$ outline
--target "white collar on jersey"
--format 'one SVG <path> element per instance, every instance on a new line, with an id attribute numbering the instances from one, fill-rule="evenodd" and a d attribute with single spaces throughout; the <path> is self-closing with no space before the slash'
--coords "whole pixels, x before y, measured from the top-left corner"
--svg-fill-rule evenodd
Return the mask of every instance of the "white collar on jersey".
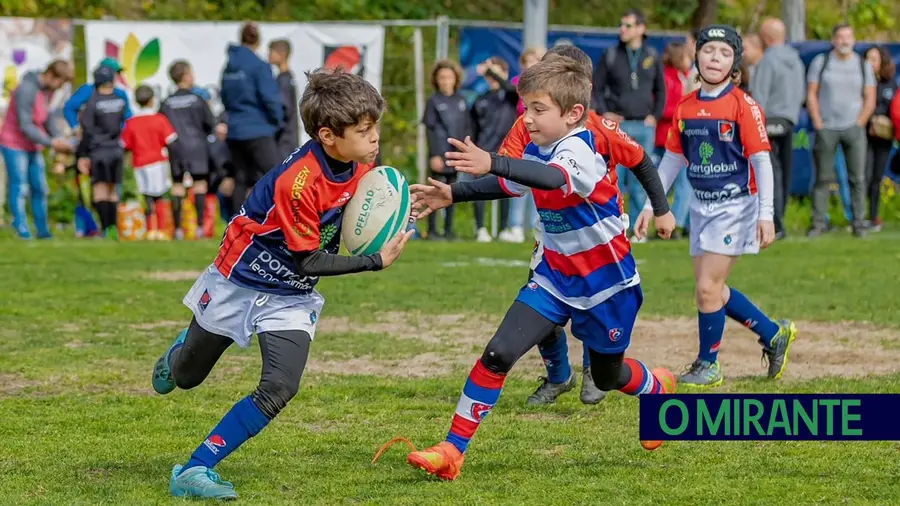
<path id="1" fill-rule="evenodd" d="M 133 117 L 142 116 L 146 116 L 156 114 L 158 111 L 152 108 L 139 108 L 134 112 Z"/>
<path id="2" fill-rule="evenodd" d="M 711 91 L 709 92 L 705 91 L 701 88 L 698 94 L 702 97 L 707 97 L 716 98 L 731 84 L 730 80 L 726 80 L 726 81 L 722 83 Z"/>
<path id="3" fill-rule="evenodd" d="M 564 140 L 586 130 L 586 128 L 582 126 L 583 127 L 576 127 L 571 130 L 561 138 L 549 146 L 545 147 L 537 146 L 540 153 L 546 155 L 552 153 L 555 149 L 558 144 Z"/>

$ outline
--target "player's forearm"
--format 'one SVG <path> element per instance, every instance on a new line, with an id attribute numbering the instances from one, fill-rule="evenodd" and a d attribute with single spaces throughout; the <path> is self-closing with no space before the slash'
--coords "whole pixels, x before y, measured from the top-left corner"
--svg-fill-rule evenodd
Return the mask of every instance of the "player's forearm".
<path id="1" fill-rule="evenodd" d="M 769 152 L 765 151 L 751 155 L 749 161 L 756 175 L 760 205 L 759 220 L 772 221 L 774 214 L 774 182 L 773 169 Z"/>
<path id="2" fill-rule="evenodd" d="M 674 153 L 667 150 L 663 156 L 658 168 L 658 172 L 660 183 L 663 188 L 664 194 L 667 194 L 672 185 L 680 172 L 687 166 L 687 162 L 683 155 Z M 653 210 L 652 204 L 649 200 L 644 206 L 644 210 Z"/>
<path id="3" fill-rule="evenodd" d="M 489 175 L 472 181 L 459 182 L 451 184 L 452 201 L 455 203 L 464 202 L 494 200 L 509 198 L 511 195 L 504 190 L 498 177 L 494 175 Z"/>
<path id="4" fill-rule="evenodd" d="M 491 157 L 492 161 L 490 172 L 497 176 L 532 188 L 544 190 L 551 190 L 559 188 L 566 184 L 566 178 L 562 171 L 558 169 L 537 161 L 503 157 L 492 152 Z"/>
<path id="5" fill-rule="evenodd" d="M 321 250 L 306 252 L 291 252 L 298 270 L 298 274 L 305 276 L 332 276 L 369 271 L 378 271 L 384 267 L 380 253 L 362 256 L 346 256 L 328 253 Z"/>
<path id="6" fill-rule="evenodd" d="M 659 172 L 645 153 L 643 158 L 639 164 L 635 167 L 630 168 L 633 173 L 647 194 L 648 200 L 652 207 L 655 216 L 662 216 L 669 212 L 669 204 L 666 196 L 667 192 L 663 186 Z"/>

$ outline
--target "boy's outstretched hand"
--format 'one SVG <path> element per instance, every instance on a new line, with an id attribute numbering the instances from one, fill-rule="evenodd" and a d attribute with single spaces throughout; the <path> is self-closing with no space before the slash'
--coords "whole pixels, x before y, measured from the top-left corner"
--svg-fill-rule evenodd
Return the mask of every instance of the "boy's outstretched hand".
<path id="1" fill-rule="evenodd" d="M 449 143 L 460 151 L 444 153 L 448 166 L 453 167 L 458 171 L 478 176 L 488 174 L 491 168 L 491 157 L 490 153 L 476 146 L 468 135 L 464 142 L 453 138 L 448 138 Z"/>
<path id="2" fill-rule="evenodd" d="M 443 183 L 432 178 L 428 178 L 429 185 L 421 184 L 414 184 L 410 186 L 410 191 L 412 195 L 412 217 L 415 219 L 420 219 L 425 217 L 435 211 L 448 207 L 453 203 L 451 189 L 450 185 Z"/>
<path id="3" fill-rule="evenodd" d="M 380 253 L 382 260 L 382 269 L 386 269 L 388 267 L 399 257 L 408 241 L 416 231 L 412 230 L 409 230 L 396 236 L 382 247 Z"/>
<path id="4" fill-rule="evenodd" d="M 647 236 L 648 231 L 651 220 L 655 219 L 657 232 L 662 239 L 669 239 L 676 226 L 674 215 L 670 211 L 664 215 L 654 218 L 653 211 L 649 210 L 645 210 L 640 213 L 633 227 L 634 234 L 638 239 L 642 239 Z"/>

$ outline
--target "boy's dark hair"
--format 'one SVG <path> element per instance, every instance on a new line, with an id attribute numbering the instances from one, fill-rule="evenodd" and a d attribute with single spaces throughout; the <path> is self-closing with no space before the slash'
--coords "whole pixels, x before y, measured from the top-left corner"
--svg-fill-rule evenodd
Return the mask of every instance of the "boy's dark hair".
<path id="1" fill-rule="evenodd" d="M 463 71 L 459 63 L 452 60 L 445 59 L 436 62 L 431 75 L 431 83 L 435 91 L 438 91 L 437 76 L 439 71 L 445 69 L 449 69 L 453 71 L 456 76 L 456 82 L 453 90 L 458 91 L 461 86 L 463 79 Z"/>
<path id="2" fill-rule="evenodd" d="M 629 8 L 623 13 L 622 17 L 634 16 L 635 20 L 635 24 L 638 26 L 646 24 L 646 18 L 644 14 L 640 9 L 636 8 Z"/>
<path id="3" fill-rule="evenodd" d="M 839 31 L 843 29 L 849 29 L 853 30 L 852 26 L 850 24 L 846 23 L 839 23 L 834 26 L 831 33 L 832 37 L 836 36 Z"/>
<path id="4" fill-rule="evenodd" d="M 140 107 L 146 107 L 153 101 L 154 97 L 154 90 L 150 87 L 146 85 L 140 85 L 135 91 L 135 99 L 137 103 Z"/>
<path id="5" fill-rule="evenodd" d="M 552 101 L 559 106 L 563 114 L 572 110 L 576 104 L 581 104 L 585 110 L 577 125 L 583 125 L 587 116 L 587 111 L 591 104 L 591 96 L 592 86 L 590 73 L 586 72 L 583 64 L 569 58 L 553 58 L 547 61 L 542 61 L 524 71 L 521 75 L 518 82 L 518 92 L 520 96 L 532 93 L 547 93 Z"/>
<path id="6" fill-rule="evenodd" d="M 696 41 L 698 40 L 700 35 L 701 29 L 697 28 L 690 30 L 690 35 L 693 40 Z"/>
<path id="7" fill-rule="evenodd" d="M 52 77 L 62 79 L 67 82 L 72 82 L 74 75 L 71 64 L 69 62 L 61 59 L 56 59 L 49 63 L 44 72 Z"/>
<path id="8" fill-rule="evenodd" d="M 492 64 L 497 65 L 504 72 L 509 72 L 509 65 L 506 60 L 499 56 L 492 56 L 488 61 Z"/>
<path id="9" fill-rule="evenodd" d="M 292 50 L 290 42 L 286 39 L 277 39 L 272 41 L 269 45 L 269 49 L 277 52 L 283 54 L 287 59 L 290 55 Z"/>
<path id="10" fill-rule="evenodd" d="M 254 22 L 249 22 L 244 24 L 240 33 L 241 44 L 244 45 L 255 46 L 259 43 L 260 37 L 258 26 Z"/>
<path id="11" fill-rule="evenodd" d="M 590 57 L 581 49 L 573 45 L 564 45 L 560 44 L 552 47 L 546 52 L 541 61 L 547 61 L 557 57 L 563 57 L 573 60 L 582 66 L 587 75 L 591 76 L 593 72 L 593 63 Z"/>
<path id="12" fill-rule="evenodd" d="M 181 83 L 185 76 L 191 68 L 190 64 L 184 60 L 177 60 L 170 65 L 168 72 L 170 79 L 177 85 Z"/>
<path id="13" fill-rule="evenodd" d="M 384 98 L 373 86 L 358 75 L 343 72 L 341 68 L 333 70 L 322 68 L 306 73 L 308 82 L 300 101 L 300 114 L 306 133 L 312 138 L 318 140 L 318 133 L 321 128 L 329 128 L 335 135 L 342 137 L 346 128 L 353 126 L 367 119 L 376 122 L 380 119 L 386 106 Z"/>

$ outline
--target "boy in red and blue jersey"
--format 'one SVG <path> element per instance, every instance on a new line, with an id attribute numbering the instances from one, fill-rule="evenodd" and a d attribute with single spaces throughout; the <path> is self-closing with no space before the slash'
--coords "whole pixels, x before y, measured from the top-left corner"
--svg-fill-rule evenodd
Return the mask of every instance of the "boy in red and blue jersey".
<path id="1" fill-rule="evenodd" d="M 673 393 L 675 379 L 671 372 L 662 368 L 652 370 L 638 360 L 624 357 L 643 296 L 617 198 L 618 190 L 601 183 L 608 175 L 607 163 L 596 153 L 594 135 L 584 128 L 591 87 L 590 76 L 583 66 L 568 58 L 554 58 L 531 67 L 523 73 L 517 86 L 526 106 L 524 121 L 532 138 L 521 160 L 483 152 L 467 138 L 465 142 L 449 139 L 459 152 L 447 153 L 448 163 L 460 171 L 483 177 L 470 182 L 447 185 L 431 179 L 431 186 L 413 185 L 419 217 L 457 202 L 519 196 L 530 187 L 539 212 L 544 252 L 531 280 L 523 287 L 467 379 L 445 440 L 430 448 L 410 453 L 407 462 L 439 478 L 452 480 L 458 477 L 470 439 L 498 400 L 508 372 L 526 352 L 547 338 L 556 327 L 571 322 L 572 333 L 589 348 L 593 381 L 602 390 L 618 390 L 629 395 Z M 674 224 L 658 175 L 649 187 L 655 214 Z M 648 451 L 660 447 L 662 441 L 642 441 Z"/>
<path id="2" fill-rule="evenodd" d="M 229 223 L 214 263 L 199 277 L 182 302 L 194 312 L 190 323 L 155 365 L 152 388 L 160 394 L 199 386 L 231 343 L 247 348 L 254 333 L 258 336 L 263 360 L 261 380 L 253 393 L 236 403 L 193 453 L 185 465 L 175 465 L 170 476 L 170 491 L 173 496 L 225 499 L 238 497 L 232 485 L 212 471 L 215 465 L 267 425 L 297 392 L 324 299 L 315 289 L 319 277 L 385 269 L 398 257 L 411 233 L 401 234 L 376 254 L 354 257 L 338 256 L 342 210 L 357 189 L 358 182 L 371 168 L 378 151 L 377 125 L 386 104 L 377 90 L 359 76 L 337 72 L 308 73 L 308 84 L 300 103 L 303 124 L 312 139 L 258 181 L 236 217 Z"/>

